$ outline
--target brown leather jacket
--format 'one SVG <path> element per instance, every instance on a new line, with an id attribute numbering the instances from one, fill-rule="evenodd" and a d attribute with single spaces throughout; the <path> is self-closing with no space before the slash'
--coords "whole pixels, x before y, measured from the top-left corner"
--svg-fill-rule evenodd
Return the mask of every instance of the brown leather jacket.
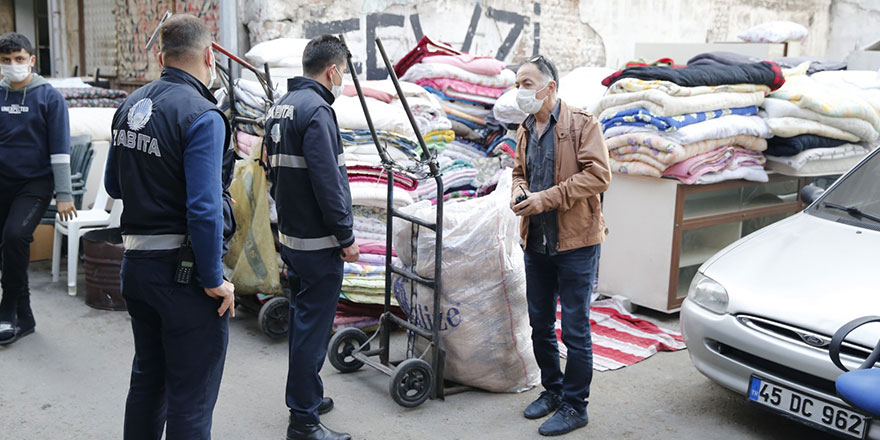
<path id="1" fill-rule="evenodd" d="M 555 186 L 530 196 L 540 198 L 544 211 L 556 210 L 558 219 L 558 252 L 599 244 L 604 240 L 608 232 L 601 210 L 599 194 L 607 190 L 611 180 L 608 151 L 598 121 L 589 113 L 569 106 L 562 102 L 555 130 Z M 517 131 L 517 144 L 513 177 L 513 197 L 521 193 L 518 188 L 528 189 L 528 178 L 526 165 L 528 130 L 523 123 Z M 529 217 L 523 217 L 521 224 L 522 244 L 527 243 Z"/>

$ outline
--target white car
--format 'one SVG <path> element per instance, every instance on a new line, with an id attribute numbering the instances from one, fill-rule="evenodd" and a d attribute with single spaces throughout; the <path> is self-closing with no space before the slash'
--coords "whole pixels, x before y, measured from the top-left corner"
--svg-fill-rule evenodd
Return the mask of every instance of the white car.
<path id="1" fill-rule="evenodd" d="M 834 381 L 842 372 L 831 363 L 828 350 L 831 336 L 848 321 L 867 315 L 880 315 L 880 190 L 880 150 L 876 150 L 823 193 L 804 191 L 805 199 L 817 198 L 806 210 L 751 234 L 726 248 L 702 265 L 693 281 L 680 313 L 684 338 L 696 368 L 710 379 L 738 393 L 755 404 L 842 437 L 880 439 L 880 423 L 844 402 L 836 395 Z M 880 325 L 868 325 L 852 333 L 844 343 L 841 358 L 848 368 L 854 369 L 865 360 L 880 338 Z"/>

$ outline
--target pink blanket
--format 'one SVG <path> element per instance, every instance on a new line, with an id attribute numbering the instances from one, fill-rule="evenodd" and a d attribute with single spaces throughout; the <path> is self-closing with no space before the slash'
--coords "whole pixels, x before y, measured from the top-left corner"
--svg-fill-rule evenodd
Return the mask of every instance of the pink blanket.
<path id="1" fill-rule="evenodd" d="M 391 103 L 395 97 L 388 93 L 381 91 L 365 87 L 361 87 L 365 97 L 373 98 L 386 103 Z M 352 85 L 346 85 L 344 88 L 343 93 L 345 96 L 352 97 L 357 96 L 357 92 L 356 88 Z"/>
<path id="2" fill-rule="evenodd" d="M 420 61 L 423 63 L 439 63 L 453 65 L 473 73 L 492 76 L 500 74 L 506 66 L 503 62 L 493 58 L 487 57 L 477 57 L 467 54 L 462 54 L 458 55 L 445 55 L 427 56 Z"/>
<path id="3" fill-rule="evenodd" d="M 369 254 L 386 255 L 386 247 L 384 241 L 365 239 L 358 239 L 357 242 L 359 246 L 359 249 L 362 254 Z M 396 252 L 392 249 L 392 256 L 397 256 Z"/>
<path id="4" fill-rule="evenodd" d="M 239 151 L 245 155 L 245 157 L 250 156 L 251 152 L 255 147 L 259 149 L 262 143 L 262 138 L 240 131 L 236 131 L 236 140 L 238 145 Z"/>
<path id="5" fill-rule="evenodd" d="M 766 160 L 761 153 L 729 145 L 720 147 L 709 152 L 698 155 L 670 167 L 663 173 L 664 176 L 676 178 L 686 184 L 694 184 L 700 176 L 709 173 L 735 169 L 750 166 L 763 166 Z"/>
<path id="6" fill-rule="evenodd" d="M 455 95 L 455 92 L 461 93 L 498 99 L 507 89 L 484 86 L 474 84 L 459 80 L 444 78 L 426 78 L 415 81 L 417 85 L 428 86 L 440 91 L 448 95 Z"/>

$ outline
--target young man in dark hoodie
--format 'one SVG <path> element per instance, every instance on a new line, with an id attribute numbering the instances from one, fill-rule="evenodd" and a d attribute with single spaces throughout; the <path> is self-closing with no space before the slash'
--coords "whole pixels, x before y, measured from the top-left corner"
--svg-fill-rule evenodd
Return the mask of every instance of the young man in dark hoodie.
<path id="1" fill-rule="evenodd" d="M 30 303 L 27 272 L 33 233 L 55 193 L 57 210 L 62 220 L 72 219 L 76 214 L 71 192 L 68 111 L 64 98 L 45 79 L 33 72 L 36 59 L 32 45 L 22 34 L 10 33 L 0 37 L 0 75 L 4 76 L 0 84 L 0 231 L 0 266 L 2 293 L 0 304 L 0 345 L 7 345 L 35 331 L 35 322 Z"/>
<path id="2" fill-rule="evenodd" d="M 323 386 L 319 373 L 327 351 L 333 319 L 343 278 L 343 262 L 356 262 L 360 254 L 353 233 L 352 205 L 341 139 L 332 103 L 341 94 L 348 50 L 337 37 L 326 35 L 308 42 L 303 55 L 304 76 L 288 80 L 288 93 L 267 113 L 266 142 L 274 198 L 277 204 L 279 237 L 282 247 L 282 258 L 290 268 L 289 277 L 300 281 L 301 289 L 290 296 L 289 361 L 286 402 L 290 410 L 290 421 L 287 432 L 287 440 L 350 440 L 350 435 L 333 432 L 321 424 L 319 416 L 333 408 L 333 400 L 323 397 Z"/>

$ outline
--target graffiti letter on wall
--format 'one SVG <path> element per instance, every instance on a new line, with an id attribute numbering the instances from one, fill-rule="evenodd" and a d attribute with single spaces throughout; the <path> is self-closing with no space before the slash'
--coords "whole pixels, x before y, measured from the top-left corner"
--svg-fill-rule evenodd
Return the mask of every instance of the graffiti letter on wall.
<path id="1" fill-rule="evenodd" d="M 512 12 L 489 8 L 487 12 L 487 16 L 494 18 L 498 21 L 513 24 L 512 28 L 498 50 L 495 57 L 496 59 L 503 60 L 507 57 L 514 44 L 520 36 L 525 25 L 526 17 Z"/>
<path id="2" fill-rule="evenodd" d="M 378 27 L 403 27 L 405 22 L 404 16 L 392 14 L 378 13 L 380 14 L 371 14 L 367 15 L 366 46 L 367 55 L 366 64 L 367 78 L 371 80 L 376 79 L 380 80 L 387 78 L 387 72 L 384 67 L 378 67 L 375 40 Z"/>

